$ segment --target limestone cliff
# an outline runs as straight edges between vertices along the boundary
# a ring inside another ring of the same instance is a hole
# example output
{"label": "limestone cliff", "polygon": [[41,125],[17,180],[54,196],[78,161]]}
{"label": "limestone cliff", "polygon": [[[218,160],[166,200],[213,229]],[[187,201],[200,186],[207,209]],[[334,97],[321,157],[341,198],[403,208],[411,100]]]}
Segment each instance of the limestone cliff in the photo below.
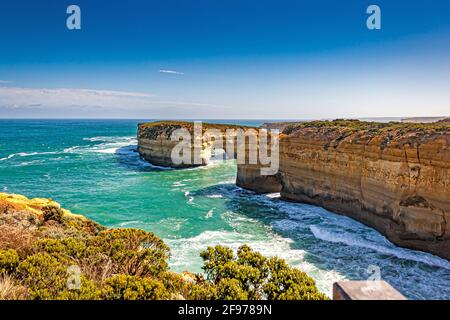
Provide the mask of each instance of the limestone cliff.
{"label": "limestone cliff", "polygon": [[285,130],[286,135],[280,140],[280,152],[281,196],[285,199],[318,205],[335,212],[349,216],[377,229],[398,245],[430,252],[450,260],[450,147],[450,126],[446,124],[439,125],[435,124],[425,125],[387,124],[356,122],[335,121],[333,122],[316,122],[291,126]]}
{"label": "limestone cliff", "polygon": [[[380,231],[396,244],[433,253],[450,260],[450,190],[449,186],[450,168],[450,123],[444,122],[429,124],[383,123],[335,120],[291,124],[285,127],[280,139],[279,172],[272,176],[260,175],[260,164],[237,164],[237,185],[260,193],[280,192],[283,199],[318,205],[335,212],[349,216]],[[139,151],[144,158],[155,164],[171,166],[170,153],[174,145],[169,136],[174,127],[186,126],[186,123],[177,124],[171,123],[141,124],[139,128]],[[206,164],[209,158],[208,145],[203,145],[202,164]]]}
{"label": "limestone cliff", "polygon": [[[178,168],[184,168],[207,165],[211,157],[212,146],[216,138],[212,137],[209,141],[197,141],[200,147],[199,156],[202,162],[195,164],[196,163],[187,164],[185,163],[179,164],[172,162],[172,152],[180,140],[171,140],[172,134],[177,130],[182,129],[186,130],[192,137],[192,146],[197,142],[194,139],[194,123],[181,121],[159,121],[139,124],[138,129],[138,151],[143,158],[154,165]],[[235,135],[231,136],[225,137],[225,129],[242,129],[248,127],[228,125],[203,123],[200,135],[204,135],[207,130],[216,130],[223,139],[225,144],[227,139],[234,140],[230,143],[234,143]],[[192,160],[194,157],[194,150],[192,150]],[[234,158],[234,153],[229,156]]]}

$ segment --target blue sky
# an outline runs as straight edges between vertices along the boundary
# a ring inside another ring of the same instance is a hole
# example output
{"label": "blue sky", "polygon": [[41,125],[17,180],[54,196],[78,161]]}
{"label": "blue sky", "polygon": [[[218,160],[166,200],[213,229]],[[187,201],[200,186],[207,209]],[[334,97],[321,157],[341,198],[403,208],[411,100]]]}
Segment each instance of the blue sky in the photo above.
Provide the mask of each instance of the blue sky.
{"label": "blue sky", "polygon": [[[449,0],[381,1],[347,0],[286,1],[206,0],[176,1],[172,0],[146,1],[83,1],[3,0],[0,5],[0,117],[145,118],[213,118],[303,119],[345,117],[433,116],[450,115],[450,4]],[[66,28],[66,8],[71,4],[80,5],[82,29],[71,31]],[[381,7],[382,30],[366,29],[366,9],[372,3]]]}

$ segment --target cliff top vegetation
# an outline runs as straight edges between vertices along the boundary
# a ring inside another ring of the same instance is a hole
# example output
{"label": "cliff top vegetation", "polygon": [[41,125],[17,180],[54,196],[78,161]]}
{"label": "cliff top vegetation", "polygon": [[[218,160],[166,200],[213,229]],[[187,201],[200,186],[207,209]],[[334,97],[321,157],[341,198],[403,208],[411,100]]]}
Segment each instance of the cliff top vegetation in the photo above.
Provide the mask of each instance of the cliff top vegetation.
{"label": "cliff top vegetation", "polygon": [[290,136],[318,137],[326,141],[324,148],[331,146],[337,148],[342,142],[346,141],[354,143],[360,141],[366,144],[370,142],[379,144],[382,149],[393,143],[400,147],[406,144],[412,145],[417,147],[425,142],[434,140],[438,138],[442,138],[446,141],[444,145],[448,145],[450,138],[450,122],[420,123],[413,123],[391,122],[386,123],[351,120],[337,119],[332,121],[320,121],[302,122],[289,125],[283,130],[283,134]]}
{"label": "cliff top vegetation", "polygon": [[325,121],[319,121],[301,122],[289,125],[282,133],[290,134],[303,128],[318,128],[339,129],[343,128],[353,131],[370,131],[374,133],[381,133],[400,130],[404,132],[411,132],[424,131],[435,132],[450,131],[450,123],[447,121],[442,121],[431,123],[415,123],[393,122],[373,122],[356,120],[336,119],[337,120]]}
{"label": "cliff top vegetation", "polygon": [[[144,137],[150,139],[155,139],[162,135],[168,137],[170,137],[175,130],[183,128],[188,130],[192,134],[194,130],[194,122],[190,121],[154,121],[156,122],[139,123],[139,137]],[[220,130],[224,132],[228,129],[244,129],[255,128],[253,127],[240,125],[226,124],[216,124],[212,123],[202,122],[202,133],[209,129],[216,129]]]}

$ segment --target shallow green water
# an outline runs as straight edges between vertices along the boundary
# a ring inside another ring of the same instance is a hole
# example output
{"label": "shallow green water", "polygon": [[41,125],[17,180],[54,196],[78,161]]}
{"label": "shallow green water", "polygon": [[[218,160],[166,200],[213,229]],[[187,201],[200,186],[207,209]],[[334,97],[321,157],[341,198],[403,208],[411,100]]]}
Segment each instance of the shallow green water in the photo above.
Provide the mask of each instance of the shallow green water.
{"label": "shallow green water", "polygon": [[[277,255],[286,259],[293,265],[301,268],[315,278],[321,290],[330,295],[332,283],[339,279],[368,279],[378,269],[382,277],[410,298],[450,299],[450,263],[432,255],[396,247],[377,232],[348,218],[336,215],[318,207],[281,201],[276,194],[260,196],[241,189],[235,186],[236,167],[233,161],[215,161],[207,167],[184,170],[166,170],[152,166],[141,160],[136,152],[136,121],[14,120],[0,120],[0,191],[23,194],[30,197],[51,197],[72,211],[83,214],[103,224],[113,227],[135,227],[154,232],[168,243],[172,251],[171,266],[174,270],[201,271],[200,251],[209,245],[224,244],[236,248],[244,242],[267,255]],[[243,124],[259,124],[259,122],[236,122]]]}

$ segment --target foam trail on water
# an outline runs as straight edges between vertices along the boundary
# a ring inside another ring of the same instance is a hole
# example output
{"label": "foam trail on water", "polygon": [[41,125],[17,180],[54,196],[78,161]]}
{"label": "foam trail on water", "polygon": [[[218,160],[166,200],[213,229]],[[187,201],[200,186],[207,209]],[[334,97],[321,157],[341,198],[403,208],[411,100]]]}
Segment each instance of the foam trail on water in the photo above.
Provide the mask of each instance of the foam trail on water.
{"label": "foam trail on water", "polygon": [[435,256],[425,253],[417,252],[410,250],[397,247],[391,248],[371,242],[360,239],[353,234],[342,232],[331,232],[317,226],[311,226],[310,229],[316,238],[319,239],[330,242],[341,243],[351,246],[366,248],[383,254],[392,255],[398,258],[403,259],[420,262],[450,270],[450,262]]}
{"label": "foam trail on water", "polygon": [[44,155],[57,154],[60,152],[35,152],[27,153],[23,152],[21,153],[17,153],[11,154],[6,157],[2,158],[0,158],[0,161],[3,161],[8,160],[15,157],[24,157],[37,156]]}

